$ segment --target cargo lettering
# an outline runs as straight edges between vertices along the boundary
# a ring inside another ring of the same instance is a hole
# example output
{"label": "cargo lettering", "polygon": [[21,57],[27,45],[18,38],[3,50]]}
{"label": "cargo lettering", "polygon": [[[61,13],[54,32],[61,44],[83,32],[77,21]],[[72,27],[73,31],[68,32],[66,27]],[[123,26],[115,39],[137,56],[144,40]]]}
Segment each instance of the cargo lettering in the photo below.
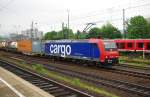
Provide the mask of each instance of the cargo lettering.
{"label": "cargo lettering", "polygon": [[65,57],[66,55],[70,55],[71,53],[71,46],[69,45],[60,45],[54,44],[56,45],[50,45],[50,53],[53,54],[61,54],[61,57]]}

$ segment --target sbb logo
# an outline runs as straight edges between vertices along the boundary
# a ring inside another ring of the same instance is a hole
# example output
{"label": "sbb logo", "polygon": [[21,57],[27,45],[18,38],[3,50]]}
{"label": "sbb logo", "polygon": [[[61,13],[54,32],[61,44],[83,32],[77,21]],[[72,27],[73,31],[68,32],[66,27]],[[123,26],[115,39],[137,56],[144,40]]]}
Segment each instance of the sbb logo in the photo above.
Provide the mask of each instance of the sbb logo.
{"label": "sbb logo", "polygon": [[66,55],[70,55],[71,53],[71,46],[69,45],[60,45],[54,44],[56,45],[51,44],[50,47],[50,53],[53,54],[61,54],[61,57],[65,57]]}

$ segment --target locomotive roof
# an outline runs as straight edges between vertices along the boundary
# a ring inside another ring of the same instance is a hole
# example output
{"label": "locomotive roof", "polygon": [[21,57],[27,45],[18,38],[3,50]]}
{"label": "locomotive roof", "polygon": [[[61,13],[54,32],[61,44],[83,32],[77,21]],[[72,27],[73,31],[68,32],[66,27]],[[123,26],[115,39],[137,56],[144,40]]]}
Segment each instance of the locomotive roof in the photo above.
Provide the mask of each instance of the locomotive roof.
{"label": "locomotive roof", "polygon": [[[56,43],[61,42],[59,43],[65,42],[63,43],[72,42],[79,42],[84,43],[85,42],[89,42],[90,39],[77,39],[79,40],[75,39],[70,39],[72,40],[67,39],[64,39],[60,40],[48,40],[44,42],[47,43],[51,42],[55,43],[58,42]],[[115,40],[110,40],[112,39],[108,40],[110,39],[106,40],[102,40],[105,42],[110,42]]]}
{"label": "locomotive roof", "polygon": [[51,42],[88,42],[88,39],[84,39],[72,40],[74,39],[70,40],[68,39],[65,39],[61,40],[49,40],[45,41],[46,43]]}

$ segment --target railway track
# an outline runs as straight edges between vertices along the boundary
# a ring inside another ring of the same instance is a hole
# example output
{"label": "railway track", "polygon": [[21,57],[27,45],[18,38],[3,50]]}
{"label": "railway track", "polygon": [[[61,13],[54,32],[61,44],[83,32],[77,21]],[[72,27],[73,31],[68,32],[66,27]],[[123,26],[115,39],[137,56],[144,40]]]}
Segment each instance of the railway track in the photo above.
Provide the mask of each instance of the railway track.
{"label": "railway track", "polygon": [[121,89],[128,92],[135,93],[144,97],[150,97],[150,87],[147,87],[135,84],[130,83],[123,81],[118,81],[110,79],[105,78],[95,75],[91,74],[87,74],[76,71],[66,69],[58,68],[60,67],[51,66],[44,64],[44,67],[49,70],[56,72],[60,72],[59,73],[73,77],[76,77],[82,79],[86,81],[91,82],[97,85],[98,86],[104,85],[106,86],[110,86],[116,88]]}
{"label": "railway track", "polygon": [[[127,91],[125,92],[130,92],[136,94],[137,94],[143,97],[150,97],[150,87],[146,87],[144,86],[131,83],[126,82],[124,81],[114,80],[105,78],[95,75],[92,74],[92,76],[89,72],[89,74],[82,73],[78,71],[68,70],[69,69],[60,68],[55,66],[51,66],[50,68],[50,66],[45,64],[46,65],[44,65],[46,69],[48,69],[52,71],[59,72],[59,73],[74,77],[76,77],[82,79],[86,81],[92,82],[92,83],[96,84],[96,85],[101,87],[103,85],[110,87],[116,88],[120,90]],[[35,63],[33,64],[37,63],[36,64],[40,61],[37,59],[37,60],[33,58],[32,61],[31,61],[25,60],[28,61],[29,64],[31,64],[31,62],[34,62],[32,64]],[[123,74],[122,72],[122,74],[135,75],[133,72],[130,74],[124,72]],[[136,76],[140,77],[144,75],[142,75],[138,76],[138,75],[137,73]],[[121,72],[123,71],[118,71],[115,73]],[[115,71],[114,69],[113,71]]]}
{"label": "railway track", "polygon": [[[109,67],[109,71],[108,68],[106,68],[108,72],[110,72],[122,74],[131,76],[138,77],[145,79],[150,79],[150,72],[146,73],[148,72],[145,72],[137,67],[132,66],[124,64],[119,64],[114,66],[110,68]],[[36,61],[40,61],[44,59],[44,58],[35,57],[36,59],[37,60],[34,59],[30,56],[28,57],[32,58],[34,63],[36,63]],[[135,70],[133,71],[134,70],[129,70],[129,68],[136,68],[136,72]],[[18,58],[19,56],[19,58],[23,56],[21,55],[17,55]],[[150,70],[145,68],[145,69],[143,70],[148,71]],[[63,64],[62,62],[61,64]]]}
{"label": "railway track", "polygon": [[[120,73],[119,74],[127,75],[135,77],[137,77],[145,79],[150,79],[150,73],[141,72],[141,70],[134,71],[130,70],[127,68],[124,69],[120,66],[115,66],[108,68],[108,67],[104,69],[103,67],[103,69],[109,72],[118,73],[116,74]],[[37,59],[33,59],[32,62],[37,63],[40,61],[42,60],[40,59],[41,60]],[[61,64],[63,64],[62,62]],[[56,61],[56,63],[57,63],[57,62]],[[98,69],[99,69],[99,68],[98,67]]]}
{"label": "railway track", "polygon": [[[122,81],[105,78],[97,75],[95,75],[88,73],[84,73],[77,71],[70,70],[62,68],[61,68],[54,66],[50,66],[46,64],[43,64],[44,68],[49,70],[52,71],[56,72],[69,76],[78,78],[92,83],[95,84],[100,87],[103,85],[109,87],[118,88],[116,89],[122,90],[127,92],[132,93],[139,95],[143,97],[150,97],[150,87],[146,87],[144,86],[131,83],[125,82],[127,81]],[[31,61],[27,63],[31,65],[32,65],[31,62]],[[34,62],[33,59],[32,62]]]}
{"label": "railway track", "polygon": [[47,92],[55,96],[56,97],[93,97],[93,96],[88,94],[72,88],[64,85],[55,81],[42,76],[32,72],[19,67],[11,63],[9,63],[5,61],[0,60],[0,66],[12,72],[18,76],[22,78],[27,81],[28,81],[33,84],[37,86]]}
{"label": "railway track", "polygon": [[[123,66],[122,68],[122,65],[117,65],[109,68],[107,67],[106,69],[102,68],[105,70],[109,72],[117,73],[125,75],[127,75],[135,77],[139,77],[145,79],[150,79],[150,72],[146,73],[147,72],[143,72],[143,70],[137,69],[135,70],[137,71],[129,70],[128,66]],[[40,61],[42,61],[43,58],[37,59],[40,57],[36,57],[36,59],[31,57],[32,58],[32,62],[37,63]],[[22,56],[18,55],[20,56],[16,56],[18,57],[21,59],[23,58],[20,58]],[[62,61],[61,64],[63,64]],[[56,61],[55,63],[57,63]],[[147,69],[146,71],[148,71]],[[59,62],[58,63],[59,65]]]}
{"label": "railway track", "polygon": [[150,79],[150,73],[142,72],[140,71],[142,70],[132,71],[134,70],[129,70],[129,68],[123,68],[120,66],[113,66],[115,67],[111,67],[109,71],[112,72],[118,73],[131,76],[142,78],[146,79]]}
{"label": "railway track", "polygon": [[120,81],[106,78],[95,75],[89,73],[89,74],[82,73],[78,71],[76,71],[65,69],[60,68],[56,67],[52,67],[48,65],[45,64],[44,67],[49,70],[61,73],[62,74],[64,74],[72,77],[76,77],[82,79],[86,81],[91,82],[97,85],[98,86],[104,85],[106,86],[110,86],[114,88],[120,89],[127,92],[135,93],[142,96],[143,97],[150,97],[150,87],[147,87],[135,84],[129,83],[124,81]]}
{"label": "railway track", "polygon": [[129,68],[139,69],[146,70],[150,70],[150,67],[147,67],[135,66],[123,63],[115,65],[116,66],[117,66]]}

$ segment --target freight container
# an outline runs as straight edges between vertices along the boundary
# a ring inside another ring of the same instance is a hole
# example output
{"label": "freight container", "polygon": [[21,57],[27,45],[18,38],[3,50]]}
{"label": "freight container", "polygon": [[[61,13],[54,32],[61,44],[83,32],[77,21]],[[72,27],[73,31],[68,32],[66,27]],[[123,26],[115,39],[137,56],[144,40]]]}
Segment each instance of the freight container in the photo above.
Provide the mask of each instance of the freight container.
{"label": "freight container", "polygon": [[19,41],[18,42],[18,46],[17,50],[20,52],[25,53],[32,53],[32,41],[30,40],[21,40]]}
{"label": "freight container", "polygon": [[6,47],[6,41],[3,41],[2,43],[3,47]]}
{"label": "freight container", "polygon": [[39,41],[32,41],[32,53],[37,54],[42,54],[42,41],[38,40]]}
{"label": "freight container", "polygon": [[2,41],[0,41],[0,48],[4,47],[3,46]]}
{"label": "freight container", "polygon": [[10,48],[17,49],[17,42],[16,41],[12,41],[9,46]]}
{"label": "freight container", "polygon": [[17,49],[17,41],[5,41],[3,44],[6,51],[16,51]]}
{"label": "freight container", "polygon": [[17,42],[15,41],[1,41],[0,44],[0,48],[4,49],[8,51],[10,50],[10,51],[18,49],[17,48]]}
{"label": "freight container", "polygon": [[42,41],[37,40],[39,41],[32,40],[34,41],[28,40],[20,40],[22,41],[18,41],[18,51],[19,51],[26,54],[41,54],[42,52]]}

